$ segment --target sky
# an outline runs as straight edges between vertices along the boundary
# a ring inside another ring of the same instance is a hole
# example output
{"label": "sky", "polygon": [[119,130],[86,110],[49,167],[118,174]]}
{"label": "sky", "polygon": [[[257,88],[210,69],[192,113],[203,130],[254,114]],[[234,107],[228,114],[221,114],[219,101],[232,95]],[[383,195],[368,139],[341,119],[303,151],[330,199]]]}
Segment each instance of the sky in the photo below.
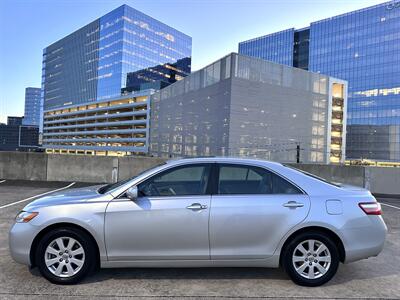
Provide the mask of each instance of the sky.
{"label": "sky", "polygon": [[0,0],[0,122],[5,122],[7,116],[22,116],[24,112],[24,96],[26,87],[41,87],[41,78],[42,52],[45,47],[60,39],[123,4],[129,5],[191,36],[192,40],[192,70],[199,69],[231,52],[238,52],[238,42],[293,27],[298,28],[306,27],[311,22],[384,2],[376,0]]}

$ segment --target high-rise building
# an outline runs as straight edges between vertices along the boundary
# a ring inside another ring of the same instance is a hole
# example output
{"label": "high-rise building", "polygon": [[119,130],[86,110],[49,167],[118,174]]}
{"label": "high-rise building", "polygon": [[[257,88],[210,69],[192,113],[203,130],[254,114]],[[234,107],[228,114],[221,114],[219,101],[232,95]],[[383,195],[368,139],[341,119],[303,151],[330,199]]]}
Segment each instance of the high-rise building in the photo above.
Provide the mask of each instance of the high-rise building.
{"label": "high-rise building", "polygon": [[176,81],[189,74],[191,69],[191,37],[169,26],[126,5],[123,5],[47,47],[43,50],[42,86],[43,90],[44,110],[48,110],[119,97],[124,93],[167,85]]}
{"label": "high-rise building", "polygon": [[0,151],[40,151],[38,147],[38,140],[39,130],[37,126],[27,126],[21,125],[22,119],[21,117],[8,117],[8,125],[0,124]]}
{"label": "high-rise building", "polygon": [[191,37],[126,5],[123,5],[67,36],[44,49],[43,56],[42,88],[43,96],[42,144],[48,153],[96,154],[101,155],[122,155],[147,152],[148,144],[148,126],[149,98],[152,91],[162,88],[187,76],[191,70]]}
{"label": "high-rise building", "polygon": [[351,159],[370,159],[380,161],[400,161],[400,2],[387,2],[381,4],[311,23],[309,27],[297,30],[293,28],[239,43],[239,53],[269,60],[291,66],[340,78],[348,81],[347,142],[347,151],[346,158]]}
{"label": "high-rise building", "polygon": [[296,162],[298,154],[300,161],[308,163],[335,163],[344,162],[346,121],[347,89],[347,82],[324,75],[295,68],[248,56],[233,53],[225,57],[173,84],[151,95],[150,153],[156,156],[167,157],[200,156],[221,155],[255,157],[284,162]]}
{"label": "high-rise building", "polygon": [[25,109],[24,118],[22,122],[23,125],[30,125],[39,126],[40,122],[40,117],[41,95],[41,90],[42,89],[38,88],[29,87],[25,89]]}
{"label": "high-rise building", "polygon": [[7,118],[7,125],[12,126],[18,126],[22,125],[23,119],[23,117],[9,116]]}

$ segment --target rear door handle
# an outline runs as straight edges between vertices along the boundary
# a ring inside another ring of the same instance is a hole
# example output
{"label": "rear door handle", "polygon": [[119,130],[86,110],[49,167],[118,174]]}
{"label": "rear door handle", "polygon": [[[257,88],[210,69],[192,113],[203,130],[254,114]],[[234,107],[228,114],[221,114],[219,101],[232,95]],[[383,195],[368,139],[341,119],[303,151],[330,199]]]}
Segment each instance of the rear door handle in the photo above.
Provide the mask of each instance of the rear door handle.
{"label": "rear door handle", "polygon": [[288,202],[283,204],[284,207],[293,208],[303,207],[304,205],[305,204],[294,201],[290,201]]}
{"label": "rear door handle", "polygon": [[195,211],[207,209],[207,205],[203,205],[199,203],[194,203],[190,205],[185,208]]}

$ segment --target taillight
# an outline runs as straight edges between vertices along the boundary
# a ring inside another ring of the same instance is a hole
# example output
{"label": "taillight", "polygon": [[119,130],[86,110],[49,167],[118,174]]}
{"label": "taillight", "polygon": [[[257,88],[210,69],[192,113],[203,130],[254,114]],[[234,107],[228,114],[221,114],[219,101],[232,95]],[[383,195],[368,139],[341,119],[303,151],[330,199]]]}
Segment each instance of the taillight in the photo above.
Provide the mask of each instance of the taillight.
{"label": "taillight", "polygon": [[380,215],[382,214],[381,207],[380,203],[376,202],[364,202],[358,204],[361,209],[368,215]]}

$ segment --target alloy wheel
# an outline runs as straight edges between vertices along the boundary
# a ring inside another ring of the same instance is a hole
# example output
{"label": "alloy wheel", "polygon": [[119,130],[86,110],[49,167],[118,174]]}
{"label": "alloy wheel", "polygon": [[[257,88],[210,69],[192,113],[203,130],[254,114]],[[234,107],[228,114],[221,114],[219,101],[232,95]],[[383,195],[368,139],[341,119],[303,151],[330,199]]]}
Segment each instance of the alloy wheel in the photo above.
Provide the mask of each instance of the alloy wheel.
{"label": "alloy wheel", "polygon": [[316,279],[321,277],[326,274],[329,269],[331,265],[331,254],[327,246],[323,243],[317,240],[311,239],[301,241],[293,251],[292,259],[293,265],[297,273],[301,276],[307,279]]}
{"label": "alloy wheel", "polygon": [[46,249],[44,256],[46,266],[49,271],[56,276],[65,278],[74,276],[80,271],[84,264],[85,260],[85,253],[84,249],[80,243],[75,239],[71,237],[60,237],[50,242]]}

